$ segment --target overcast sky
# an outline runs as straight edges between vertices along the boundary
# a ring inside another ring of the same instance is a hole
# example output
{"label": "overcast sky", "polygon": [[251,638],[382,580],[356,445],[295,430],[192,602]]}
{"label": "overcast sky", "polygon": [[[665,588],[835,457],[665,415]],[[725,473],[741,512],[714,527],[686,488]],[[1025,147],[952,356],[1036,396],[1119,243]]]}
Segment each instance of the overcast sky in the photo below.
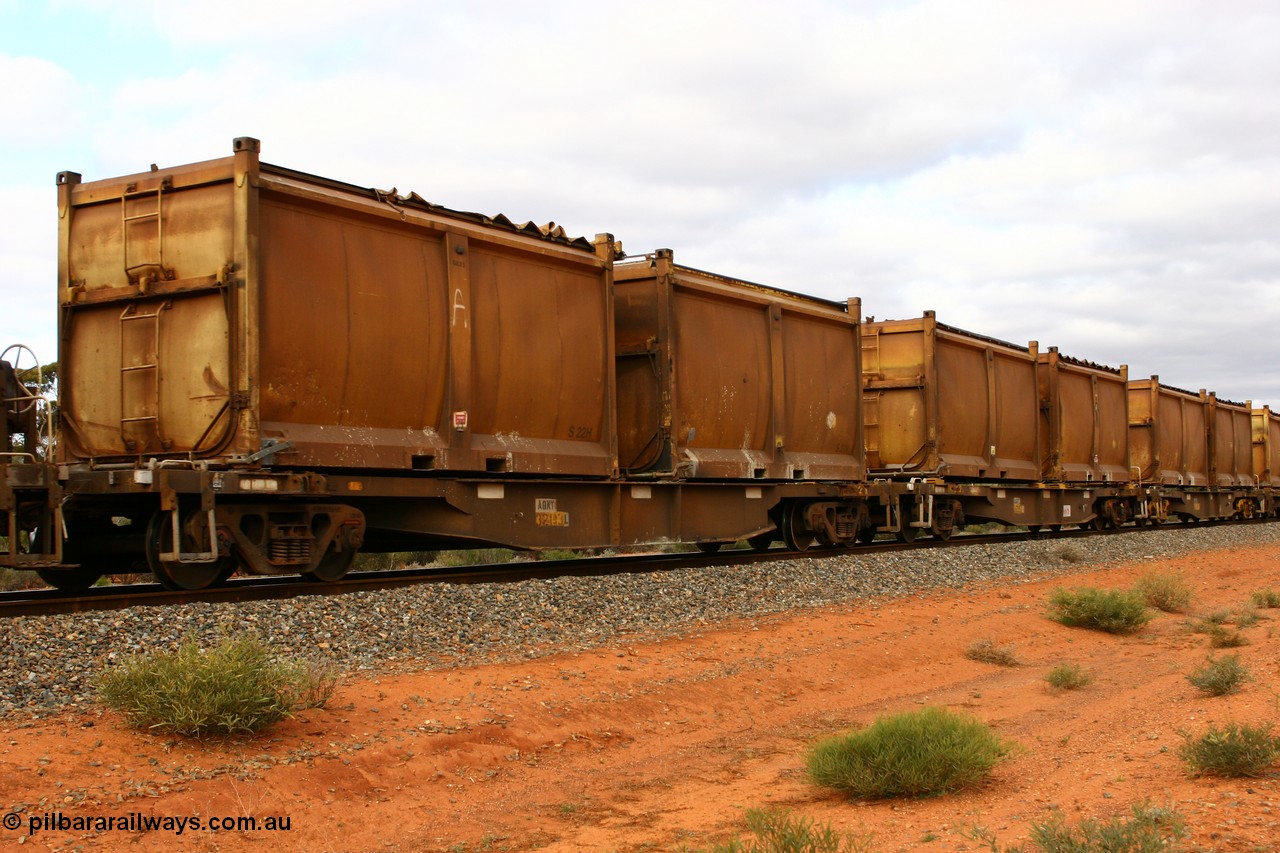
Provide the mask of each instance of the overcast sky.
{"label": "overcast sky", "polygon": [[260,137],[264,161],[362,185],[411,191],[443,206],[563,225],[573,236],[613,232],[631,255],[669,246],[680,263],[834,299],[860,295],[866,314],[900,319],[934,308],[940,321],[1022,344],[1031,341],[1182,387],[1280,407],[1277,336],[1280,314],[1280,5],[1272,2],[979,0],[892,2],[502,2],[267,0],[248,5],[209,0],[0,0],[0,343],[27,342],[48,362],[56,356],[56,172],[76,170],[88,180],[228,155],[234,136]]}

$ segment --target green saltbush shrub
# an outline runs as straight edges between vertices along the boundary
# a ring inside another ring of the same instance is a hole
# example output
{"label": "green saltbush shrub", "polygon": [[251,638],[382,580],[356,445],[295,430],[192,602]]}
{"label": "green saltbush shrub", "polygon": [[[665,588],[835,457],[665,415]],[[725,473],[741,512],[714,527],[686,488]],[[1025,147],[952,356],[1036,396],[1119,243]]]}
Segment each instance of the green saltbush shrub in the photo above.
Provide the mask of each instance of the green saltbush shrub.
{"label": "green saltbush shrub", "polygon": [[1093,677],[1081,667],[1074,664],[1065,663],[1057,666],[1045,676],[1045,681],[1053,688],[1059,690],[1073,690],[1083,688],[1092,682]]}
{"label": "green saltbush shrub", "polygon": [[1252,679],[1247,667],[1241,664],[1237,654],[1219,658],[1210,657],[1204,665],[1187,676],[1188,681],[1199,690],[1209,695],[1220,696],[1237,692],[1245,682]]}
{"label": "green saltbush shrub", "polygon": [[[1047,821],[1032,823],[1029,842],[1003,848],[1003,853],[1128,853],[1165,853],[1177,849],[1177,842],[1188,836],[1183,817],[1173,807],[1154,807],[1145,802],[1133,805],[1131,819],[1119,815],[1105,822],[1086,817],[1074,826],[1068,825],[1062,813],[1056,811]],[[975,827],[963,835],[981,843],[993,853],[1002,853],[994,831],[981,827]]]}
{"label": "green saltbush shrub", "polygon": [[1153,572],[1142,575],[1135,584],[1134,591],[1141,595],[1147,605],[1165,612],[1176,613],[1187,612],[1191,597],[1191,590],[1181,573],[1173,572]]}
{"label": "green saltbush shrub", "polygon": [[1251,595],[1251,600],[1255,607],[1264,608],[1276,608],[1280,607],[1280,593],[1270,587],[1265,589],[1256,591]]}
{"label": "green saltbush shrub", "polygon": [[1013,745],[997,736],[987,725],[973,717],[938,707],[927,707],[920,710],[881,717],[865,729],[821,741],[812,748],[806,758],[808,777],[814,784],[842,791],[853,798],[878,798],[932,795],[956,790],[978,782],[1009,753]]}
{"label": "green saltbush shrub", "polygon": [[1049,853],[1166,853],[1173,844],[1187,835],[1183,818],[1173,808],[1155,807],[1143,803],[1134,805],[1132,817],[1128,819],[1118,816],[1104,822],[1088,818],[1083,819],[1077,826],[1068,826],[1060,811],[1046,823],[1032,825],[1031,836],[1033,848]]}
{"label": "green saltbush shrub", "polygon": [[748,843],[737,840],[714,846],[711,853],[872,853],[871,835],[858,835],[838,832],[829,825],[817,826],[813,820],[797,816],[786,810],[769,810],[753,809],[746,813],[745,820],[755,839]]}
{"label": "green saltbush shrub", "polygon": [[186,640],[174,651],[131,656],[102,673],[96,682],[103,703],[124,713],[134,725],[191,736],[254,732],[292,715],[298,709],[324,706],[336,686],[336,677],[324,666],[306,662],[276,660],[265,643],[253,636],[226,637],[211,649],[202,649],[194,638]]}
{"label": "green saltbush shrub", "polygon": [[1069,590],[1058,588],[1051,597],[1048,614],[1050,618],[1069,627],[1082,627],[1118,634],[1131,633],[1140,629],[1151,619],[1142,596],[1135,592],[1092,588]]}
{"label": "green saltbush shrub", "polygon": [[1266,775],[1280,754],[1280,740],[1272,736],[1270,724],[1254,726],[1230,722],[1220,729],[1212,724],[1206,733],[1197,737],[1184,734],[1184,743],[1180,750],[1180,754],[1191,774],[1230,777],[1260,777]]}
{"label": "green saltbush shrub", "polygon": [[1213,624],[1207,624],[1205,631],[1209,639],[1209,643],[1212,648],[1236,648],[1250,644],[1248,640],[1239,630],[1229,630],[1221,625]]}
{"label": "green saltbush shrub", "polygon": [[981,639],[974,642],[966,649],[965,656],[971,660],[1008,667],[1015,667],[1019,665],[1013,646],[998,646],[990,639]]}

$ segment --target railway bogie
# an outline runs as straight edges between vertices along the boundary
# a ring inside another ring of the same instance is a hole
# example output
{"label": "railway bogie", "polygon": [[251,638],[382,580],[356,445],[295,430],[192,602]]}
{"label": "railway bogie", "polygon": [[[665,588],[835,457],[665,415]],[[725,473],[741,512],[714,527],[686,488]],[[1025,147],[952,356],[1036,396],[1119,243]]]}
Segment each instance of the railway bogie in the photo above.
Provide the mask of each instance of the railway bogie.
{"label": "railway bogie", "polygon": [[942,478],[933,478],[912,483],[910,492],[902,497],[903,511],[912,527],[948,539],[952,533],[968,524],[996,523],[1007,526],[1039,529],[1077,526],[1116,527],[1147,515],[1142,506],[1143,496],[1139,490],[1124,484],[1100,484],[1088,487],[1067,484],[1040,482],[972,482]]}

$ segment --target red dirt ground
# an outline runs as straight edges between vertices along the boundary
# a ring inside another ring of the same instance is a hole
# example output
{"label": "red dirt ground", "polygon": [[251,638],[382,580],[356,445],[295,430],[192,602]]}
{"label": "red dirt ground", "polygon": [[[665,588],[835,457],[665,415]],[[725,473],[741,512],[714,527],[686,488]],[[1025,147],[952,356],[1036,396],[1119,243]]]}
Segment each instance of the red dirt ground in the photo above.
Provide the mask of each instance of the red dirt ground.
{"label": "red dirt ground", "polygon": [[[1193,587],[1192,616],[1247,603],[1251,591],[1280,584],[1280,545],[1112,567],[1049,580],[836,606],[732,623],[665,640],[624,642],[597,650],[344,682],[327,709],[310,711],[256,738],[201,742],[131,730],[110,712],[83,712],[32,722],[12,717],[0,722],[0,807],[29,802],[18,830],[0,829],[2,849],[192,850],[437,851],[669,851],[699,849],[742,833],[746,809],[778,806],[846,831],[873,831],[876,851],[982,850],[962,833],[978,824],[996,831],[1002,847],[1026,839],[1030,825],[1060,808],[1068,820],[1126,814],[1137,801],[1174,806],[1189,823],[1188,850],[1257,851],[1280,847],[1280,788],[1274,773],[1263,779],[1188,778],[1177,755],[1183,732],[1202,733],[1212,721],[1266,722],[1280,717],[1280,646],[1274,609],[1244,632],[1251,642],[1237,651],[1256,679],[1237,695],[1207,699],[1185,680],[1210,652],[1205,634],[1190,632],[1188,616],[1161,614],[1139,633],[1121,637],[1060,626],[1043,616],[1048,595],[1057,585],[1125,587],[1151,569],[1183,572]],[[869,723],[876,715],[939,704],[974,714],[1023,747],[978,787],[934,799],[852,802],[814,787],[803,778],[803,752],[817,738]],[[162,817],[288,817],[289,831],[131,831],[29,830],[31,815],[123,818],[133,813]],[[1083,690],[1053,693],[1042,679],[1061,662],[1080,663],[1096,678]],[[964,650],[982,638],[1014,647],[1021,666],[1007,668],[968,660]]]}

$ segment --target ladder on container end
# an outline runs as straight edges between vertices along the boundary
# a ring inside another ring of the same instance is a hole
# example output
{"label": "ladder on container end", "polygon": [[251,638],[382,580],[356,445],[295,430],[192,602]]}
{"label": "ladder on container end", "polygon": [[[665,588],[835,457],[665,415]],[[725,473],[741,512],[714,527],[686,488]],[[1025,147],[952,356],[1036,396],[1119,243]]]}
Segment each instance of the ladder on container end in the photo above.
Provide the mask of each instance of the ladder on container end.
{"label": "ladder on container end", "polygon": [[120,314],[120,430],[127,450],[144,450],[146,442],[138,446],[134,425],[152,424],[155,439],[161,439],[159,428],[160,384],[159,364],[161,320],[164,312],[171,307],[172,301],[166,301],[149,310],[141,309],[138,304],[131,304]]}
{"label": "ladder on container end", "polygon": [[[170,179],[166,178],[153,190],[136,191],[135,185],[130,185],[121,196],[121,230],[124,273],[129,281],[138,285],[145,294],[150,281],[173,278],[173,271],[164,266],[164,232],[163,205],[164,191],[172,189]],[[130,250],[130,236],[135,228],[155,221],[155,258],[131,263]],[[154,208],[130,214],[131,202],[136,210],[137,204],[152,196],[155,200]]]}

